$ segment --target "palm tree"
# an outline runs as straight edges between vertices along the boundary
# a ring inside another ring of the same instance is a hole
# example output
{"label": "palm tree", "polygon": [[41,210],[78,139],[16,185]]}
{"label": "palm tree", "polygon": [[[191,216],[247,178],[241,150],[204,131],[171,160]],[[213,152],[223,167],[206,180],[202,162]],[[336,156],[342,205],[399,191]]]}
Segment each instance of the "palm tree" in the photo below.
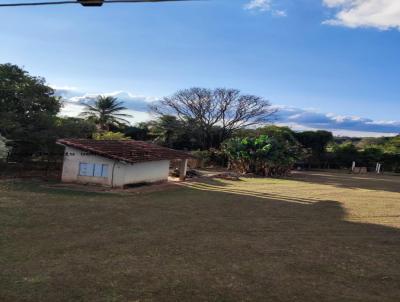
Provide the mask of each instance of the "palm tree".
{"label": "palm tree", "polygon": [[93,105],[85,104],[85,110],[79,115],[94,122],[99,126],[100,130],[109,131],[110,125],[115,125],[119,126],[125,124],[129,124],[129,122],[124,118],[129,117],[133,117],[128,114],[119,113],[122,111],[127,109],[126,107],[122,106],[123,102],[119,102],[116,97],[106,96],[98,96]]}
{"label": "palm tree", "polygon": [[175,116],[165,115],[159,118],[158,120],[152,121],[149,123],[150,129],[149,134],[155,137],[154,142],[158,143],[167,147],[172,148],[174,142],[178,137],[181,132],[182,134],[183,125]]}

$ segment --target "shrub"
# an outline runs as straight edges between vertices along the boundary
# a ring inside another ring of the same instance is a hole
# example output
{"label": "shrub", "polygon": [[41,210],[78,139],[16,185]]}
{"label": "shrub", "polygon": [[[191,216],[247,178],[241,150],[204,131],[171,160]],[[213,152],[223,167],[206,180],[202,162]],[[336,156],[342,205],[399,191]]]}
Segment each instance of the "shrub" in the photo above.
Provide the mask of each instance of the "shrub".
{"label": "shrub", "polygon": [[230,167],[243,173],[253,173],[265,176],[279,176],[287,174],[289,172],[299,155],[299,147],[295,144],[291,144],[287,141],[282,140],[265,135],[261,135],[257,137],[233,138],[227,141],[223,145],[223,149],[230,161]]}

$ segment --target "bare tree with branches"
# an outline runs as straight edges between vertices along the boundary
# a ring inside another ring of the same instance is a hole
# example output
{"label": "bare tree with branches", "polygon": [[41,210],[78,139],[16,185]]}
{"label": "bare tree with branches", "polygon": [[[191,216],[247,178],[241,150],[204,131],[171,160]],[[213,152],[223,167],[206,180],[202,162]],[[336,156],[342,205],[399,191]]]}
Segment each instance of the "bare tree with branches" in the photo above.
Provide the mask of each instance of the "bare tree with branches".
{"label": "bare tree with branches", "polygon": [[203,146],[207,149],[213,127],[221,127],[221,141],[227,138],[236,130],[247,127],[264,124],[270,121],[272,116],[276,111],[267,100],[257,96],[241,94],[240,90],[220,88],[216,89],[196,88],[181,90],[170,97],[166,97],[157,103],[151,105],[151,111],[159,115],[174,115],[185,122],[194,123],[201,129],[203,138]]}

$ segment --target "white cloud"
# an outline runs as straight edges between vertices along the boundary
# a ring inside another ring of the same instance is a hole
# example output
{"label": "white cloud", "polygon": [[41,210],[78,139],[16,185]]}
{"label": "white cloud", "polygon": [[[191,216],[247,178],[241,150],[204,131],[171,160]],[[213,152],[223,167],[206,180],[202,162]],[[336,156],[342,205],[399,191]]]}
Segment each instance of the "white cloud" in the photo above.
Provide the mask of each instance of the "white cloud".
{"label": "white cloud", "polygon": [[286,17],[287,15],[286,11],[273,8],[273,5],[272,0],[251,0],[251,1],[245,4],[244,8],[247,10],[261,12],[269,12],[278,17]]}
{"label": "white cloud", "polygon": [[278,110],[277,122],[280,124],[289,126],[294,129],[299,131],[321,129],[332,131],[335,135],[378,136],[393,136],[400,133],[400,121],[376,121],[368,118],[364,118],[356,116],[339,115],[332,113],[323,113],[309,109],[302,109],[285,106],[277,106]]}
{"label": "white cloud", "polygon": [[307,127],[303,125],[294,123],[281,123],[279,122],[275,125],[282,126],[287,126],[291,128],[292,130],[301,132],[304,131],[329,130],[328,131],[332,132],[335,136],[344,137],[390,137],[398,135],[398,133],[376,132],[348,130],[344,129],[323,129],[319,128]]}
{"label": "white cloud", "polygon": [[133,116],[133,118],[126,118],[133,124],[149,120],[150,116],[147,112],[150,103],[157,100],[157,98],[135,95],[128,92],[121,91],[106,93],[84,93],[75,88],[67,87],[53,87],[56,91],[56,95],[61,96],[63,100],[63,106],[60,113],[61,116],[66,116],[77,117],[84,110],[84,104],[90,103],[94,101],[98,95],[111,96],[118,98],[119,101],[122,101],[127,109],[123,113],[129,114]]}
{"label": "white cloud", "polygon": [[250,2],[245,5],[245,8],[249,10],[265,11],[269,11],[271,8],[271,0],[251,0]]}
{"label": "white cloud", "polygon": [[325,24],[345,26],[350,28],[365,27],[372,27],[384,30],[395,28],[400,29],[400,0],[323,0],[324,5],[330,8],[337,9],[335,16],[331,19],[324,21]]}
{"label": "white cloud", "polygon": [[[148,110],[149,103],[157,100],[156,98],[152,98],[144,96],[136,95],[132,94],[128,92],[120,91],[105,93],[99,93],[104,96],[109,96],[116,97],[120,101],[124,102],[124,106],[131,110],[144,111]],[[82,104],[91,103],[97,98],[99,94],[91,94],[85,93],[87,94],[76,95],[66,99],[70,102]]]}
{"label": "white cloud", "polygon": [[283,10],[276,10],[273,12],[275,16],[281,17],[285,17],[287,16],[287,12]]}

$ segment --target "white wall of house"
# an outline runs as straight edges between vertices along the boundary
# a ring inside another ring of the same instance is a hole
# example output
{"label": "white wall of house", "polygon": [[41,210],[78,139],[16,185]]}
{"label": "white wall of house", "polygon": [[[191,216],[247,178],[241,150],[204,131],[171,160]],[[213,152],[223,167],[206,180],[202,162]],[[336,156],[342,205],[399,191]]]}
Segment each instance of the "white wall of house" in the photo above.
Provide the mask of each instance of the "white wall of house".
{"label": "white wall of house", "polygon": [[[100,156],[89,154],[87,152],[77,149],[69,147],[65,147],[62,176],[62,181],[65,182],[93,183],[103,185],[111,185],[112,177],[112,169],[115,162],[114,161]],[[83,176],[79,175],[80,169],[80,163],[103,164],[108,164],[108,177],[95,177]],[[117,167],[115,167],[116,171]],[[122,169],[120,167],[118,169]]]}
{"label": "white wall of house", "polygon": [[[144,182],[152,182],[165,181],[168,179],[169,171],[169,160],[146,162],[134,164],[129,164],[116,161],[103,157],[91,154],[81,150],[66,146],[65,151],[62,175],[62,182],[68,182],[89,183],[109,186],[120,187],[129,184]],[[106,165],[105,170],[107,171],[104,176],[84,176],[80,175],[80,164],[86,164],[96,165],[99,167]]]}
{"label": "white wall of house", "polygon": [[168,180],[169,172],[170,160],[164,160],[162,161],[157,161],[138,163],[131,165],[125,165],[125,184],[130,184],[144,182],[156,182],[161,181]]}

